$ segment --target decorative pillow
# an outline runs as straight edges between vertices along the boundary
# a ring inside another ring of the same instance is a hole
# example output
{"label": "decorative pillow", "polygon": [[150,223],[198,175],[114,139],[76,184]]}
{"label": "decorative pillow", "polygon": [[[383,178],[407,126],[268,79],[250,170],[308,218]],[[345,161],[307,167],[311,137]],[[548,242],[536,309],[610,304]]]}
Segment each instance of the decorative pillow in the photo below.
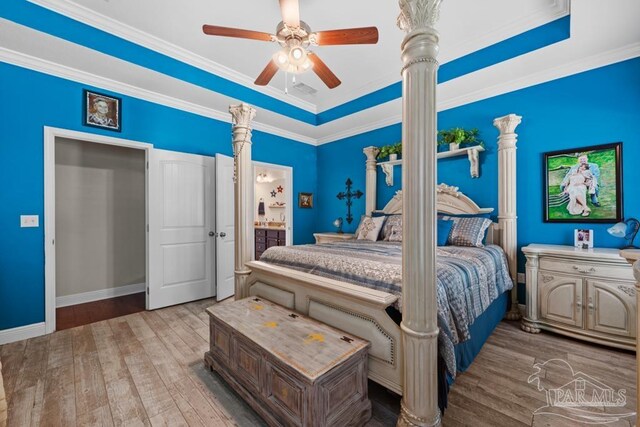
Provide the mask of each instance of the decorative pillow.
{"label": "decorative pillow", "polygon": [[[390,241],[389,237],[393,228],[395,227],[399,227],[400,235],[402,234],[402,215],[389,215],[385,221],[384,226],[382,230],[381,239],[386,241]],[[401,237],[400,239],[399,241],[401,241]]]}
{"label": "decorative pillow", "polygon": [[365,216],[362,219],[357,231],[356,238],[359,240],[364,240],[377,241],[385,219],[384,217],[374,217],[374,218]]}
{"label": "decorative pillow", "polygon": [[363,220],[367,217],[366,215],[362,214],[360,218],[359,224],[354,233],[354,237],[355,235],[357,239],[358,234],[359,235],[361,228],[363,224]]}
{"label": "decorative pillow", "polygon": [[448,245],[463,246],[482,247],[484,246],[483,242],[487,230],[491,223],[491,219],[476,217],[455,217],[443,216],[442,219],[453,221],[453,226],[449,236]]}
{"label": "decorative pillow", "polygon": [[390,231],[387,237],[385,237],[385,240],[392,242],[402,242],[402,234],[403,232],[402,227],[402,223],[401,221],[399,225],[392,226]]}
{"label": "decorative pillow", "polygon": [[449,238],[449,236],[454,224],[454,220],[447,220],[438,218],[437,225],[437,246],[446,246]]}

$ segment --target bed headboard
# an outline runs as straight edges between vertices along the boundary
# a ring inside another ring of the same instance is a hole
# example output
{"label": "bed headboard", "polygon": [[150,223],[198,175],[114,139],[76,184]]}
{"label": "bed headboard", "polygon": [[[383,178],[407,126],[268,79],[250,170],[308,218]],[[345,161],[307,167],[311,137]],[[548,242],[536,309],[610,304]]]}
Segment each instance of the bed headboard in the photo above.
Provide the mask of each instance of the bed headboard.
{"label": "bed headboard", "polygon": [[[505,251],[508,260],[510,273],[513,280],[517,282],[517,221],[516,208],[517,204],[516,195],[516,151],[517,135],[514,130],[521,123],[522,117],[515,114],[508,115],[494,119],[493,124],[499,131],[498,142],[498,172],[498,223],[493,223],[487,234],[487,242],[500,245]],[[492,212],[493,208],[481,208],[468,197],[460,192],[458,188],[441,183],[437,188],[437,210],[442,213],[457,214],[471,214]],[[362,149],[366,157],[366,212],[368,216],[376,209],[377,156],[379,148],[372,146]],[[402,213],[402,193],[398,192],[382,211],[376,212],[393,213]],[[513,319],[519,318],[516,293],[512,292],[512,311],[508,314],[508,318]]]}
{"label": "bed headboard", "polygon": [[[437,203],[437,209],[438,213],[455,215],[466,214],[488,214],[493,212],[494,208],[481,208],[469,197],[459,191],[458,187],[448,185],[443,182],[436,187]],[[382,210],[373,212],[389,215],[394,214],[402,214],[402,190],[398,190],[393,197]],[[499,227],[499,223],[492,223],[487,233],[487,237],[486,242],[491,243],[500,244]]]}

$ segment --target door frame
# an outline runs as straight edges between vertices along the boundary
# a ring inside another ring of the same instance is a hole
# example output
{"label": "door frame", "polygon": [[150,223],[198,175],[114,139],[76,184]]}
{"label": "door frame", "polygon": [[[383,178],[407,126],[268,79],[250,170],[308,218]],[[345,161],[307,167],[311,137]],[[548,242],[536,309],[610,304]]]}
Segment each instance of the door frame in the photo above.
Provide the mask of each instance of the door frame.
{"label": "door frame", "polygon": [[[266,167],[264,168],[283,170],[285,173],[285,185],[290,189],[285,208],[285,214],[288,225],[286,229],[286,246],[293,245],[293,167],[257,161],[252,161],[252,182],[254,186],[254,192],[255,194],[256,174],[256,167]],[[255,251],[252,250],[252,259],[255,255]],[[252,241],[256,236],[252,233]],[[253,206],[254,214],[255,212],[255,206]],[[252,246],[255,247],[255,241]],[[253,202],[255,205],[255,200]]]}
{"label": "door frame", "polygon": [[146,261],[145,272],[145,288],[148,289],[149,266],[149,233],[148,229],[149,199],[149,161],[150,151],[154,146],[149,143],[136,141],[90,133],[45,126],[44,131],[44,232],[45,254],[45,333],[51,333],[55,331],[56,325],[56,259],[55,236],[55,173],[56,169],[55,158],[55,148],[56,138],[65,138],[83,142],[95,143],[144,150],[145,154],[145,220],[147,227],[145,242]]}

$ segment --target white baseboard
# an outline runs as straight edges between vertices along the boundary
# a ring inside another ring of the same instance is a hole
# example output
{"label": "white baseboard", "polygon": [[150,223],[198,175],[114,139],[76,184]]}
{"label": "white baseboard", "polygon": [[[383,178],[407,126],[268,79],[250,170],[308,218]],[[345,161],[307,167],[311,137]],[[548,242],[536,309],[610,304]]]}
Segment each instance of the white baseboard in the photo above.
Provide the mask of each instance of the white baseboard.
{"label": "white baseboard", "polygon": [[146,283],[139,283],[130,285],[94,291],[59,297],[56,298],[56,308],[63,307],[95,301],[143,292],[146,290]]}
{"label": "white baseboard", "polygon": [[36,337],[38,336],[45,335],[46,332],[45,323],[41,322],[5,330],[0,330],[0,345],[6,344],[27,339]]}

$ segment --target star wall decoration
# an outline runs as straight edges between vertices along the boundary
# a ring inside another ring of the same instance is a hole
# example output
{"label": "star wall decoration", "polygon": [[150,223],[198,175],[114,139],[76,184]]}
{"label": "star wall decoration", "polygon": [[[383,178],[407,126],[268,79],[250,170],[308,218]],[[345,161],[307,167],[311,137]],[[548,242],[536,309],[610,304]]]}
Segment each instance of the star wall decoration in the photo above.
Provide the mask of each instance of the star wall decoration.
{"label": "star wall decoration", "polygon": [[282,186],[278,186],[277,188],[277,192],[280,193],[284,192],[283,191],[283,187]]}
{"label": "star wall decoration", "polygon": [[275,198],[277,193],[276,194],[276,190],[272,190],[270,193],[272,198]]}

